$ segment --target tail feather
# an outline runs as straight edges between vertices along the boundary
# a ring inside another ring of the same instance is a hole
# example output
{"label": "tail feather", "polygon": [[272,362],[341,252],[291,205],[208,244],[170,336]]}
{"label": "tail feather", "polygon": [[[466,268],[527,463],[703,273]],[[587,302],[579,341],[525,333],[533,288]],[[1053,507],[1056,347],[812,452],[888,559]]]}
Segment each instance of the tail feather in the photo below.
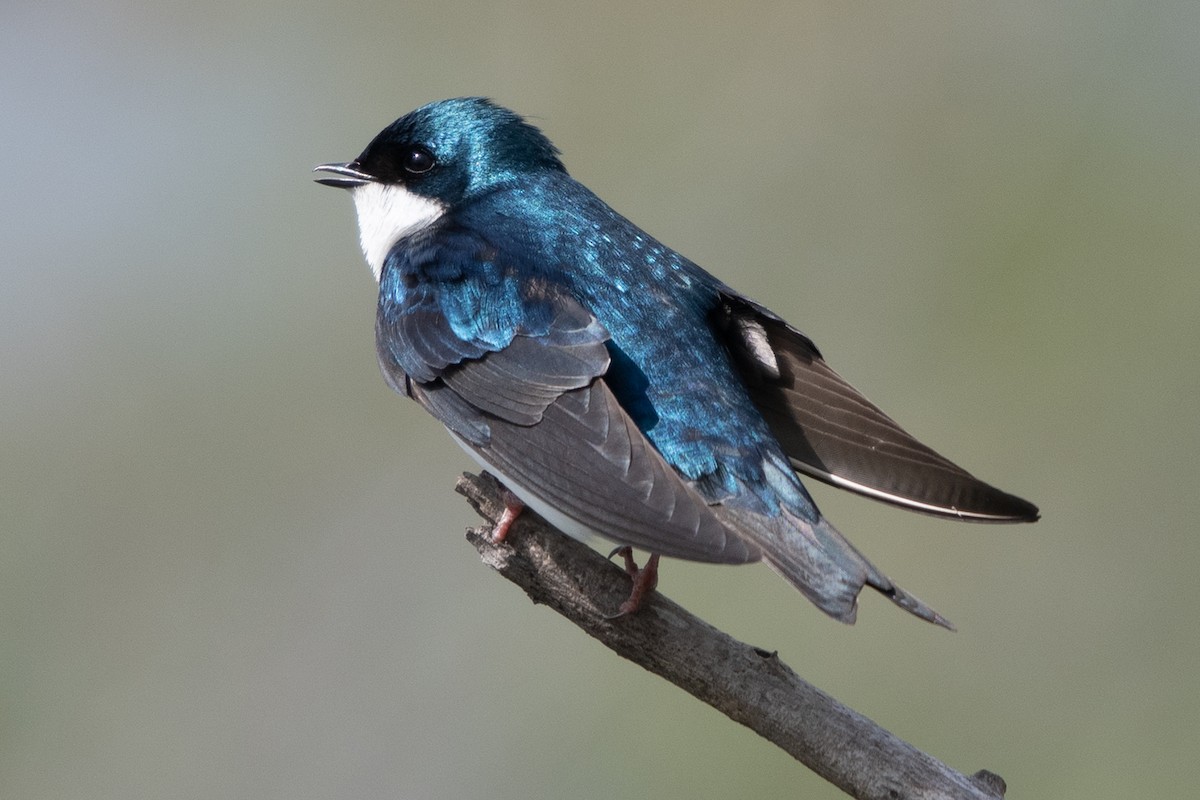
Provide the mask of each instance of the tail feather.
{"label": "tail feather", "polygon": [[930,607],[898,586],[878,570],[822,516],[812,523],[786,511],[775,516],[726,506],[723,513],[728,524],[760,548],[765,561],[823,611],[841,622],[852,624],[857,616],[857,598],[863,587],[869,584],[901,608],[926,621],[954,631],[953,624]]}

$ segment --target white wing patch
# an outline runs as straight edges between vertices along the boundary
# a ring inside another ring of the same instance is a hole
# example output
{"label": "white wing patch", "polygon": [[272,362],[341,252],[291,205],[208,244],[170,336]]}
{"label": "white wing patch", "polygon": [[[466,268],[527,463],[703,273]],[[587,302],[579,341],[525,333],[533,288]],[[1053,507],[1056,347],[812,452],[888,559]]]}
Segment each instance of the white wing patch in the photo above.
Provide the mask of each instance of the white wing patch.
{"label": "white wing patch", "polygon": [[770,344],[767,333],[763,326],[750,316],[734,316],[734,322],[749,355],[754,358],[758,366],[765,375],[774,380],[779,379],[781,374],[777,359],[773,349]]}
{"label": "white wing patch", "polygon": [[399,185],[370,182],[354,188],[352,194],[357,213],[360,232],[360,242],[366,260],[377,282],[380,280],[383,265],[388,253],[397,241],[435,222],[447,210],[441,203],[414,193]]}

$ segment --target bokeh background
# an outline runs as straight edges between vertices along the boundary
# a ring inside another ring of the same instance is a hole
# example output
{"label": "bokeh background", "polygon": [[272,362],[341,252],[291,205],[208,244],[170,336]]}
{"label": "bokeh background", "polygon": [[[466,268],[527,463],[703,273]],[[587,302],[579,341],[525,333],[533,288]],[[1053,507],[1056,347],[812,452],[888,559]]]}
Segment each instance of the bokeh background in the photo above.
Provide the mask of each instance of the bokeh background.
{"label": "bokeh background", "polygon": [[1197,480],[1200,308],[1200,7],[1193,2],[599,3],[7,2],[0,13],[0,133],[5,165],[0,214],[0,795],[6,798],[211,798],[840,797],[838,792],[756,736],[608,652],[482,566],[461,533],[475,518],[451,487],[469,462],[430,418],[383,387],[373,356],[374,286],[359,254],[350,199],[309,182],[314,163],[352,158],[392,118],[433,98],[484,93],[530,116],[558,143],[573,174],[649,231],[787,317],[816,339],[833,365],[910,429],[981,476],[1042,505],[1044,521],[1020,528],[962,526],[909,514],[818,487],[821,506],[880,567],[959,624],[955,635],[916,622],[869,594],[853,629],[827,620],[766,569],[666,565],[662,590],[735,636],[774,650],[811,681],[953,767],[1003,774],[1014,797],[1183,797],[1195,791],[1200,737]]}

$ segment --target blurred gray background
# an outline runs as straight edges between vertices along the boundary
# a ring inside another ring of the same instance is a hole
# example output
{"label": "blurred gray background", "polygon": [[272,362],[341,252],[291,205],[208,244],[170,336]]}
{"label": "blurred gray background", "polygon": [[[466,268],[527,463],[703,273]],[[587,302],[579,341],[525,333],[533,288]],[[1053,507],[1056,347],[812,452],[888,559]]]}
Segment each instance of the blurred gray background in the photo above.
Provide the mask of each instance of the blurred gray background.
{"label": "blurred gray background", "polygon": [[1038,526],[977,528],[925,518],[817,487],[822,508],[880,567],[959,624],[955,635],[919,623],[869,595],[853,629],[827,620],[767,569],[665,565],[662,590],[733,635],[778,652],[806,678],[952,766],[1003,774],[1013,797],[1173,797],[1195,791],[1200,734],[1197,478],[1200,305],[1200,5],[1179,3],[558,3],[8,2],[0,13],[0,129],[5,155],[0,260],[0,795],[6,798],[211,798],[840,797],[834,789],[746,730],[605,650],[483,567],[461,534],[476,519],[451,486],[469,462],[429,417],[385,388],[373,355],[374,285],[362,261],[349,197],[310,183],[314,163],[352,158],[380,128],[418,103],[483,93],[532,117],[562,149],[571,172],[650,232],[784,315],[816,339],[833,365],[905,426],[976,473],[1042,505]]}

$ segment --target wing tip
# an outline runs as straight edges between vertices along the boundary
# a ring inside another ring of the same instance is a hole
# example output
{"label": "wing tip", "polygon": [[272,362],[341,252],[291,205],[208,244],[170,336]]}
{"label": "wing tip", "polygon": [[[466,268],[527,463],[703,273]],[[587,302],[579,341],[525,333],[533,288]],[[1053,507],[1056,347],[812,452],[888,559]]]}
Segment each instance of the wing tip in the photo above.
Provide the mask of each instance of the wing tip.
{"label": "wing tip", "polygon": [[975,507],[977,510],[961,514],[955,509],[949,510],[949,514],[968,521],[1008,523],[1035,523],[1041,518],[1040,509],[1034,504],[1017,496],[1005,493],[988,485],[986,495]]}
{"label": "wing tip", "polygon": [[803,474],[844,490],[908,510],[961,521],[989,523],[1031,523],[1040,520],[1040,510],[1036,505],[1022,498],[1007,493],[968,475],[960,476],[960,486],[952,493],[959,495],[959,502],[937,499],[931,491],[888,490],[843,476],[794,458],[789,458],[792,467]]}

